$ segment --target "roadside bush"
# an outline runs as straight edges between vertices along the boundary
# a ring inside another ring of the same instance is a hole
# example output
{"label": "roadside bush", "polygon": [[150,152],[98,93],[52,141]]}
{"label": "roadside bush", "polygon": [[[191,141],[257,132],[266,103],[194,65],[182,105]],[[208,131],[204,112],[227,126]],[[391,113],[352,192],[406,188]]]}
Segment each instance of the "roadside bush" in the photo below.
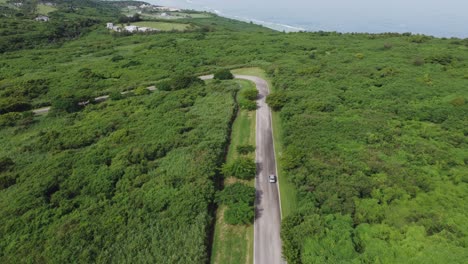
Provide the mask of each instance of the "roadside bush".
{"label": "roadside bush", "polygon": [[237,152],[240,154],[244,154],[244,155],[255,151],[255,146],[247,144],[248,145],[241,145],[237,146]]}
{"label": "roadside bush", "polygon": [[52,110],[59,112],[66,112],[70,113],[79,111],[82,107],[78,104],[82,101],[77,97],[73,95],[66,95],[58,98],[52,102]]}
{"label": "roadside bush", "polygon": [[248,88],[250,89],[245,89],[241,91],[242,96],[247,99],[250,100],[256,100],[258,96],[258,90],[254,88]]}
{"label": "roadside bush", "polygon": [[269,94],[266,99],[267,104],[275,111],[280,111],[282,108],[289,100],[287,96],[284,92],[274,92],[270,94]]}
{"label": "roadside bush", "polygon": [[133,93],[138,96],[141,95],[145,95],[150,93],[150,91],[144,87],[137,87],[139,88],[135,89]]}
{"label": "roadside bush", "polygon": [[227,164],[223,164],[222,171],[225,176],[232,176],[240,179],[249,180],[254,178],[256,174],[256,165],[254,160],[250,158],[246,157],[242,157],[238,158],[232,162]]}
{"label": "roadside bush", "polygon": [[255,214],[254,207],[244,203],[238,203],[236,204],[231,206],[225,211],[224,216],[225,221],[229,224],[234,225],[250,224],[253,222]]}
{"label": "roadside bush", "polygon": [[214,77],[214,79],[221,80],[229,80],[234,78],[233,74],[227,69],[222,69],[215,72]]}
{"label": "roadside bush", "polygon": [[171,84],[172,90],[176,90],[185,89],[193,85],[197,84],[204,85],[204,81],[195,76],[178,76],[172,80],[172,86]]}
{"label": "roadside bush", "polygon": [[224,204],[230,206],[239,203],[244,203],[248,205],[253,206],[255,199],[255,188],[241,183],[235,183],[225,187],[224,189],[216,194],[216,201],[221,204]]}
{"label": "roadside bush", "polygon": [[21,112],[29,110],[32,108],[31,104],[25,101],[14,99],[7,99],[6,101],[0,102],[0,114],[3,114],[11,112]]}
{"label": "roadside bush", "polygon": [[241,100],[243,99],[239,100],[239,107],[247,110],[252,111],[257,109],[257,104],[255,101],[245,100]]}
{"label": "roadside bush", "polygon": [[117,91],[110,93],[109,98],[112,100],[116,100],[114,101],[120,100],[124,98],[124,95],[120,92]]}

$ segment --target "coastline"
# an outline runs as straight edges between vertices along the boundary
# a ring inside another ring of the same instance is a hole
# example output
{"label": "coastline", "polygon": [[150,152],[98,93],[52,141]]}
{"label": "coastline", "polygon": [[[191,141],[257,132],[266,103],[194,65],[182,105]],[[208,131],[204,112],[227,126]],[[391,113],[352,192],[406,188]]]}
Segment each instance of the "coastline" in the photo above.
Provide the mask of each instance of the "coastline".
{"label": "coastline", "polygon": [[[193,1],[189,0],[185,0],[183,4],[172,3],[171,6],[174,7],[187,10],[202,11],[213,13],[219,16],[240,21],[245,22],[251,22],[255,24],[264,26],[274,30],[280,31],[291,32],[308,31],[304,28],[300,27],[286,24],[267,21],[262,20],[254,18],[247,17],[229,14],[216,9],[212,8],[208,6],[202,6],[196,5]],[[164,5],[165,2],[156,0],[142,0],[154,5]]]}
{"label": "coastline", "polygon": [[[290,19],[282,14],[277,17],[271,17],[271,15],[261,16],[265,13],[264,6],[254,4],[263,3],[267,0],[262,0],[254,1],[245,8],[250,10],[248,13],[239,6],[233,9],[232,6],[224,8],[220,5],[209,6],[210,1],[184,0],[141,0],[155,5],[170,6],[175,6],[180,9],[209,12],[224,17],[244,22],[251,22],[277,31],[292,32],[304,31],[309,32],[323,31],[328,32],[377,34],[388,33],[396,33],[401,34],[405,33],[418,34],[440,38],[458,38],[463,39],[468,37],[466,30],[460,28],[460,19],[451,19],[447,18],[444,23],[429,23],[425,17],[421,17],[421,21],[417,20],[413,23],[409,20],[407,16],[389,16],[376,18],[371,16],[367,19],[361,19],[355,16],[344,17],[331,21],[327,15],[330,9],[324,9],[314,16],[312,15],[305,20],[303,15],[295,16],[295,19]],[[263,13],[258,14],[255,12],[250,12],[254,9],[261,9]],[[245,6],[247,1],[243,1]],[[331,7],[327,5],[324,7]],[[294,9],[287,9],[290,11]]]}

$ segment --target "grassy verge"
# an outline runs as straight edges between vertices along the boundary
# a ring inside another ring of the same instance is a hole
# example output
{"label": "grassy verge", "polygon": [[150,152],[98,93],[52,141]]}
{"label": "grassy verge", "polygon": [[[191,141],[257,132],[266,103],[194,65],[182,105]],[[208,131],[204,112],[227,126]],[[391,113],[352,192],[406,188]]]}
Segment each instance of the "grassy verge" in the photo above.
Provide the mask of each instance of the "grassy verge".
{"label": "grassy verge", "polygon": [[[220,206],[217,212],[215,229],[211,260],[212,263],[217,263],[221,264],[228,263],[237,264],[253,263],[253,225],[243,226],[238,226],[228,225],[224,220],[224,206]],[[247,144],[255,145],[255,112],[240,109],[237,117],[233,124],[230,143],[227,156],[227,162],[237,158],[238,154],[236,150],[237,146]],[[244,89],[253,86],[251,82],[240,80],[236,80]],[[241,180],[232,178],[228,178],[224,182],[225,186]],[[243,182],[254,187],[254,180]],[[254,157],[255,153],[251,153],[252,157]]]}
{"label": "grassy verge", "polygon": [[161,30],[162,31],[181,30],[185,30],[189,28],[190,26],[189,24],[175,23],[160,22],[154,21],[142,21],[140,22],[136,22],[131,24],[133,25],[143,27],[148,27]]}
{"label": "grassy verge", "polygon": [[49,13],[57,10],[57,8],[43,4],[39,4],[37,7],[37,12],[40,14],[47,15]]}
{"label": "grassy verge", "polygon": [[[287,176],[282,167],[281,163],[283,152],[283,144],[282,140],[283,136],[283,131],[280,117],[278,112],[272,112],[272,117],[273,135],[275,147],[275,151],[277,162],[277,167],[278,173],[280,194],[281,198],[281,202],[282,216],[286,217],[297,208],[296,192],[294,185],[288,180]],[[274,87],[264,71],[259,68],[254,67],[250,68],[237,69],[232,71],[235,74],[251,75],[261,77],[267,81],[271,90],[274,91]]]}
{"label": "grassy verge", "polygon": [[273,112],[272,117],[273,135],[275,146],[275,151],[277,162],[277,166],[279,181],[280,182],[279,186],[281,197],[281,202],[282,216],[285,217],[292,213],[297,208],[296,191],[295,186],[290,182],[287,176],[282,167],[282,161],[281,163],[283,152],[283,144],[282,140],[283,136],[283,132],[281,124],[281,120],[278,113]]}

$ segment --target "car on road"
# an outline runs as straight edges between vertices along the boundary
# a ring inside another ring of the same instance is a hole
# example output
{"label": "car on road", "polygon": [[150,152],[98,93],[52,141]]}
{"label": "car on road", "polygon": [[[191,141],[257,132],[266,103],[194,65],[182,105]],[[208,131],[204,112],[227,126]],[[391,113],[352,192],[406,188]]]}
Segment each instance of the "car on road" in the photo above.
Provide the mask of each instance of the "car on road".
{"label": "car on road", "polygon": [[274,174],[270,174],[272,175],[269,175],[269,182],[272,183],[276,183],[277,179],[275,175]]}

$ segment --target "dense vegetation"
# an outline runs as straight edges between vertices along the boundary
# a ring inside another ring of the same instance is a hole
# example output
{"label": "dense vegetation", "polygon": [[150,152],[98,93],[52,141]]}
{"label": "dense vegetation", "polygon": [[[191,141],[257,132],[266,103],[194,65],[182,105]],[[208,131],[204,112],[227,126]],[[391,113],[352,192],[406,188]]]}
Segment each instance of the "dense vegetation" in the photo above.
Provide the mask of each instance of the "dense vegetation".
{"label": "dense vegetation", "polygon": [[227,223],[235,225],[242,224],[252,224],[254,219],[255,213],[254,207],[255,197],[255,187],[248,186],[240,182],[228,185],[221,191],[217,193],[217,199],[218,203],[226,205],[228,208],[224,214],[224,218]]}
{"label": "dense vegetation", "polygon": [[222,161],[234,105],[231,90],[219,84],[210,86],[192,86],[188,89],[174,92],[157,92],[147,96],[107,102],[94,106],[88,106],[86,110],[73,115],[55,117],[51,115],[20,131],[14,128],[4,129],[1,134],[8,137],[8,141],[2,141],[1,177],[2,186],[0,212],[2,223],[0,249],[3,263],[13,263],[20,260],[34,262],[72,262],[77,259],[85,262],[130,260],[140,262],[204,262],[207,258],[207,235],[211,218],[209,208],[213,198],[216,169]]}
{"label": "dense vegetation", "polygon": [[[16,9],[3,8],[0,23],[9,27],[17,23],[18,30],[2,26],[0,65],[0,209],[0,259],[2,263],[31,262],[179,262],[206,262],[211,211],[215,190],[215,177],[222,162],[235,104],[230,83],[214,82],[206,86],[192,76],[211,73],[221,68],[262,67],[269,75],[275,90],[268,101],[281,117],[285,150],[279,161],[287,172],[285,176],[297,189],[298,209],[284,219],[282,229],[284,253],[289,263],[441,263],[463,263],[467,258],[467,200],[468,72],[468,40],[436,38],[407,34],[280,33],[253,25],[216,17],[179,20],[199,25],[199,32],[174,32],[151,35],[117,36],[106,31],[103,18],[119,19],[113,8],[91,6],[68,13],[50,13],[93,21],[77,34],[67,35],[59,46],[49,39],[35,37],[38,28],[52,29],[51,24],[35,22],[31,17],[15,16]],[[114,100],[77,108],[75,102],[110,93]],[[45,117],[35,117],[28,110],[47,105],[62,109]],[[146,87],[155,84],[162,89],[146,96]],[[142,96],[124,97],[119,92],[134,90]],[[241,208],[232,214],[233,219],[247,211]],[[244,92],[245,101],[254,96]]]}
{"label": "dense vegetation", "polygon": [[96,25],[118,16],[118,10],[109,5],[97,1],[89,0],[51,0],[43,1],[54,5],[56,10],[48,14],[49,22],[39,21],[35,21],[35,18],[42,14],[38,8],[39,1],[31,0],[9,0],[4,3],[0,3],[0,53],[8,51],[26,48],[33,48],[42,45],[53,43],[60,43],[65,40],[79,37],[91,31],[92,27]]}
{"label": "dense vegetation", "polygon": [[233,79],[234,77],[232,73],[227,69],[223,69],[216,71],[214,74],[214,79],[221,80],[226,80]]}
{"label": "dense vegetation", "polygon": [[288,177],[297,187],[299,204],[297,212],[284,219],[282,230],[284,253],[290,263],[464,263],[468,257],[467,248],[468,227],[466,223],[468,186],[468,106],[465,102],[468,95],[468,51],[466,41],[427,38],[420,44],[420,37],[383,35],[339,35],[301,34],[288,38],[289,46],[294,46],[295,54],[302,53],[303,59],[291,57],[269,68],[278,93],[268,102],[275,102],[283,123],[285,151],[282,161]]}

